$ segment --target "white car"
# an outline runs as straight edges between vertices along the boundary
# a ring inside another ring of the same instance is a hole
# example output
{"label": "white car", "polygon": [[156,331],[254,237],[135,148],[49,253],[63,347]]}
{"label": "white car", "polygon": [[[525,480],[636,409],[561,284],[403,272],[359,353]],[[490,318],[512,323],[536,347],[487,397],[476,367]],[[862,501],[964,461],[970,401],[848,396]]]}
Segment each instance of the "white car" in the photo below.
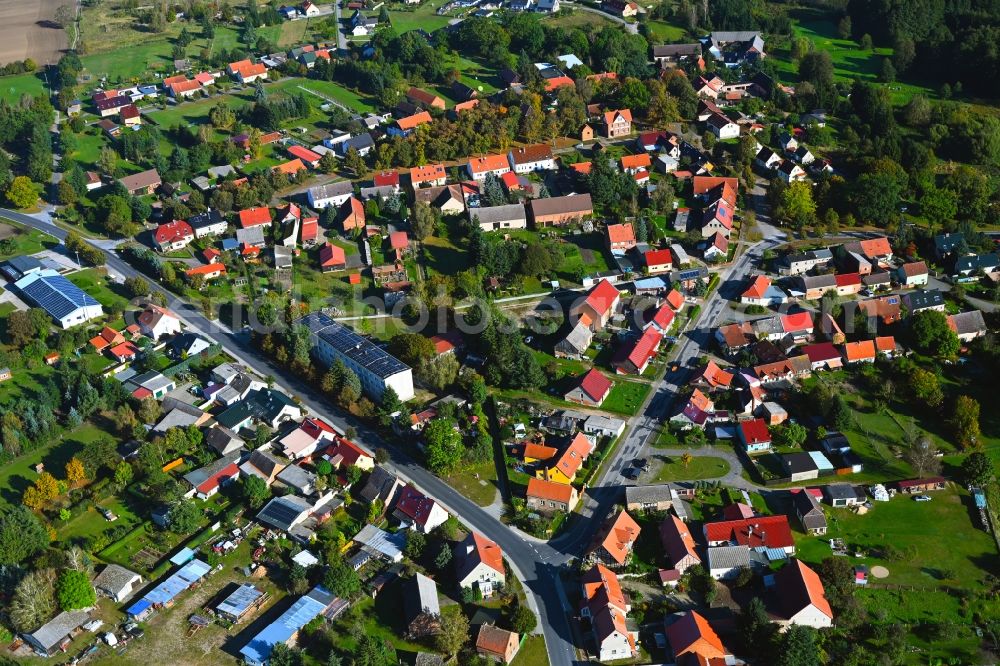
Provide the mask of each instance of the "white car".
{"label": "white car", "polygon": [[929,496],[925,495],[914,496],[914,501],[919,502],[927,502],[932,500],[933,499]]}

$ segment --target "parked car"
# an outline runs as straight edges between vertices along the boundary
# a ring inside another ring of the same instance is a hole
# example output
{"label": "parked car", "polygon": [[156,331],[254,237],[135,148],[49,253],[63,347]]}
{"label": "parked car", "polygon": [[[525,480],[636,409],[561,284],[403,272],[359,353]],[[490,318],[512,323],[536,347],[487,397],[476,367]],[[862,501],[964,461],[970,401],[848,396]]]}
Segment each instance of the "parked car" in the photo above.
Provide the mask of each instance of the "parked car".
{"label": "parked car", "polygon": [[919,495],[914,497],[914,501],[919,502],[927,502],[932,500],[931,496],[925,495]]}

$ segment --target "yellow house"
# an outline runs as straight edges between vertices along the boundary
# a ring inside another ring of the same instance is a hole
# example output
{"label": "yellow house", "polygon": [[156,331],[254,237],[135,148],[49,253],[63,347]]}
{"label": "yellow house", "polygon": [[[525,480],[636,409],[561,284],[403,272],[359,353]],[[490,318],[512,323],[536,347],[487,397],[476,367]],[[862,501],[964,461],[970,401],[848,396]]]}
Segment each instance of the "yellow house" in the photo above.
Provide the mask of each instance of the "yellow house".
{"label": "yellow house", "polygon": [[523,462],[527,464],[542,462],[547,461],[555,457],[558,452],[556,448],[537,443],[525,443],[523,453]]}
{"label": "yellow house", "polygon": [[567,484],[571,484],[575,479],[576,474],[583,463],[593,451],[593,445],[589,439],[581,433],[577,434],[569,445],[562,453],[553,465],[536,473],[536,477],[552,482]]}

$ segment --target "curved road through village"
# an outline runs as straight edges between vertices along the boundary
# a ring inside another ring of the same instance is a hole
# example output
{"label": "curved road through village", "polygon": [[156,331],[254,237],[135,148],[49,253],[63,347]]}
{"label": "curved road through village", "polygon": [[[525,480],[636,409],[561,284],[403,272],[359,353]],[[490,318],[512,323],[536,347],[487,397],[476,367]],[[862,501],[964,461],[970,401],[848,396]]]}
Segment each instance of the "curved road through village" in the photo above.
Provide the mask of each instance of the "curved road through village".
{"label": "curved road through village", "polygon": [[[412,482],[472,528],[500,545],[516,575],[528,589],[528,602],[539,615],[539,631],[544,635],[550,666],[573,666],[588,662],[577,659],[576,642],[568,618],[573,615],[562,584],[561,572],[586,549],[606,514],[622,499],[622,473],[630,459],[641,454],[657,432],[686,373],[684,367],[659,379],[642,407],[629,419],[623,440],[603,463],[599,476],[586,492],[587,502],[562,534],[548,542],[533,538],[505,524],[421,466],[405,452],[385,442],[378,433],[360,423],[348,419],[315,396],[315,391],[287,369],[278,366],[251,346],[246,337],[206,318],[199,309],[152,282],[151,286],[167,298],[168,305],[190,329],[219,344],[231,356],[262,373],[270,373],[283,388],[300,398],[304,407],[342,429],[353,426],[357,432],[356,441],[370,451],[383,446],[393,455],[389,466],[403,478]],[[698,319],[671,353],[683,367],[697,357],[726,306],[721,292],[732,280],[741,278],[763,251],[780,244],[782,234],[762,223],[767,238],[751,246],[721,274],[720,286],[704,303]],[[29,215],[0,208],[0,215],[64,241],[68,233],[53,223],[48,213]],[[109,273],[123,278],[145,275],[118,257],[109,243],[87,241],[104,252]],[[738,478],[740,465],[730,461],[739,485],[748,486],[748,482]],[[695,455],[720,455],[716,450],[691,451]]]}

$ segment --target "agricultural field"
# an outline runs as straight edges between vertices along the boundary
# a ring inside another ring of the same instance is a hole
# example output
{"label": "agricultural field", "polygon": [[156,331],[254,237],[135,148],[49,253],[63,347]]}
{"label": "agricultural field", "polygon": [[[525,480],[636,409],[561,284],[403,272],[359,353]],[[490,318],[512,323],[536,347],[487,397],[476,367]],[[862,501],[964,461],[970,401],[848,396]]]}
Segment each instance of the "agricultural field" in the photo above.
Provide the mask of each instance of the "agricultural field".
{"label": "agricultural field", "polygon": [[54,22],[57,8],[64,3],[60,0],[34,0],[27,2],[16,0],[1,0],[0,6],[0,64],[23,60],[30,58],[40,65],[53,64],[58,60],[62,52],[68,45],[67,33]]}

